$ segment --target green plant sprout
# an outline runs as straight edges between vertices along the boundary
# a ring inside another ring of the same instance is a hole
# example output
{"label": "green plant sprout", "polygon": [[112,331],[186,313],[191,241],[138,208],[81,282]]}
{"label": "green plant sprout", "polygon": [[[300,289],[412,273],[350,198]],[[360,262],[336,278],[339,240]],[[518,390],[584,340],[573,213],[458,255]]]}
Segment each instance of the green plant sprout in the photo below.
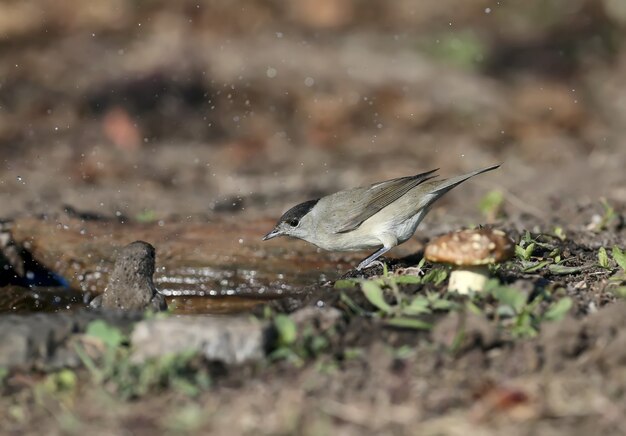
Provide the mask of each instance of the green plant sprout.
{"label": "green plant sprout", "polygon": [[608,202],[605,198],[601,198],[600,201],[603,211],[602,215],[597,222],[593,222],[589,228],[594,231],[599,232],[608,229],[609,225],[619,218],[615,210]]}
{"label": "green plant sprout", "polygon": [[503,216],[502,209],[504,202],[504,194],[500,191],[494,190],[486,194],[480,201],[478,207],[482,214],[488,222],[492,222]]}
{"label": "green plant sprout", "polygon": [[531,302],[527,301],[527,296],[514,288],[502,285],[495,279],[488,284],[488,291],[498,303],[496,310],[496,315],[503,325],[510,330],[512,335],[516,337],[534,337],[538,332],[540,325],[543,321],[557,321],[563,319],[573,306],[573,300],[568,297],[564,297],[550,304],[544,312],[539,311],[541,303],[550,299],[544,294],[539,294]]}
{"label": "green plant sprout", "polygon": [[76,344],[75,349],[80,359],[91,375],[91,379],[94,384],[105,387],[124,399],[138,398],[156,390],[171,387],[188,396],[196,396],[203,390],[208,389],[211,383],[210,377],[204,368],[192,368],[192,363],[196,357],[197,351],[190,351],[168,355],[141,363],[136,363],[131,360],[128,338],[117,328],[109,325],[100,319],[89,323],[84,336],[100,341],[104,348],[102,355],[97,358],[90,356],[82,345]]}
{"label": "green plant sprout", "polygon": [[[438,285],[445,281],[449,271],[445,268],[434,268],[430,270],[422,277],[411,275],[394,275],[390,273],[386,265],[384,265],[382,277],[366,279],[348,279],[340,280],[335,283],[335,289],[343,289],[359,287],[368,301],[377,310],[370,314],[384,319],[386,325],[396,327],[423,330],[432,328],[431,324],[418,318],[419,316],[441,310],[449,310],[457,304],[435,293],[424,295],[411,296],[403,294],[400,289],[400,285],[415,284],[424,284],[431,283]],[[365,310],[357,305],[347,294],[341,293],[341,300],[350,310],[359,315],[368,314]],[[388,302],[385,296],[387,290],[393,297],[393,302]],[[420,267],[425,262],[421,260]]]}

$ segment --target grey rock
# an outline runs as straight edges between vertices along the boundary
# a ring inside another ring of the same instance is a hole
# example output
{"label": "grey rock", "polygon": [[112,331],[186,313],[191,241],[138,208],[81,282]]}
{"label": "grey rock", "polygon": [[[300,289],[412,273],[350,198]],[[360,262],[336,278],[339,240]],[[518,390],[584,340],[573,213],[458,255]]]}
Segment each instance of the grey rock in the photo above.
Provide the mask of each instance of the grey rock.
{"label": "grey rock", "polygon": [[28,338],[27,329],[23,326],[17,326],[9,330],[5,330],[0,340],[0,367],[10,368],[23,365],[28,359],[29,355]]}
{"label": "grey rock", "polygon": [[76,335],[84,332],[91,321],[99,319],[128,332],[136,321],[140,319],[141,314],[129,312],[116,312],[112,311],[101,314],[85,311],[71,313],[67,312],[54,314],[49,313],[30,315],[0,315],[0,329],[3,333],[0,337],[0,367],[26,369],[50,370],[65,367],[72,367],[79,366],[80,362],[71,341]]}
{"label": "grey rock", "polygon": [[129,310],[140,310],[151,309],[156,311],[168,309],[164,296],[158,293],[153,281],[153,277],[155,269],[155,250],[153,246],[143,241],[135,241],[122,249],[117,257],[107,286],[102,295],[95,298],[89,305],[93,308],[99,308]]}
{"label": "grey rock", "polygon": [[263,359],[266,342],[266,337],[268,329],[267,324],[246,318],[235,318],[186,316],[163,319],[155,319],[143,321],[136,325],[131,337],[131,341],[133,348],[133,361],[138,362],[170,354],[188,351],[197,351],[210,361],[218,361],[227,364],[238,364]]}

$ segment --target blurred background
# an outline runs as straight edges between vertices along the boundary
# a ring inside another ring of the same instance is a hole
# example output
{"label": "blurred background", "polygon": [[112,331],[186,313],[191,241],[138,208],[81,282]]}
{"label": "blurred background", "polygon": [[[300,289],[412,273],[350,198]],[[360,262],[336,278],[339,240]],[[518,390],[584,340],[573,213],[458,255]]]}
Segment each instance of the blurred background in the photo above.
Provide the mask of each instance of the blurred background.
{"label": "blurred background", "polygon": [[626,203],[626,2],[622,0],[540,0],[529,2],[475,0],[400,0],[382,3],[369,0],[214,1],[116,0],[90,2],[71,0],[1,0],[0,5],[0,208],[3,217],[76,209],[109,216],[125,216],[145,221],[220,214],[275,217],[294,203],[331,191],[438,168],[444,176],[503,161],[502,170],[477,179],[447,196],[438,212],[478,216],[480,200],[489,192],[501,193],[509,217],[527,214],[543,219],[579,220],[579,209],[599,206],[600,196],[615,204]]}

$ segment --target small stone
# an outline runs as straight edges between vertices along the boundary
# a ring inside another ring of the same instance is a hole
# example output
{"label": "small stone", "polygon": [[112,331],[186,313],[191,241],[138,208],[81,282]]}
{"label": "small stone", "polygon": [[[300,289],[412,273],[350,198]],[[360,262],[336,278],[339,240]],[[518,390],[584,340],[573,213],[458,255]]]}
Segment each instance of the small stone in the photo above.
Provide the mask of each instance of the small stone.
{"label": "small stone", "polygon": [[23,328],[14,328],[4,331],[0,340],[0,367],[8,368],[15,367],[21,367],[26,365],[30,358],[28,343],[29,339],[27,329]]}
{"label": "small stone", "polygon": [[204,356],[207,360],[221,362],[227,364],[241,364],[247,362],[263,359],[266,342],[267,325],[247,318],[232,318],[188,316],[182,317],[142,321],[136,325],[131,337],[131,342],[134,350],[132,358],[137,362],[170,354],[191,351],[196,351]]}
{"label": "small stone", "polygon": [[89,305],[93,308],[99,308],[129,310],[140,310],[151,309],[156,311],[168,309],[164,296],[158,293],[153,281],[153,277],[155,270],[155,250],[153,246],[143,241],[135,241],[122,249],[116,259],[114,267],[106,288],[101,296],[95,298]]}

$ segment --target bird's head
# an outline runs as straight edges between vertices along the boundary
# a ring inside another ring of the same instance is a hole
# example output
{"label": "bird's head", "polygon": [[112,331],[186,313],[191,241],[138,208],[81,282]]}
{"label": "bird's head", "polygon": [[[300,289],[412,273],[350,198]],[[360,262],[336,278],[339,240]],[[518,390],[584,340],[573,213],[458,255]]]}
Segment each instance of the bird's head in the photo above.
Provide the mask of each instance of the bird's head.
{"label": "bird's head", "polygon": [[263,240],[268,240],[280,236],[288,236],[307,240],[313,230],[313,221],[311,212],[320,199],[315,199],[296,205],[290,209],[281,216],[273,229],[263,237]]}

